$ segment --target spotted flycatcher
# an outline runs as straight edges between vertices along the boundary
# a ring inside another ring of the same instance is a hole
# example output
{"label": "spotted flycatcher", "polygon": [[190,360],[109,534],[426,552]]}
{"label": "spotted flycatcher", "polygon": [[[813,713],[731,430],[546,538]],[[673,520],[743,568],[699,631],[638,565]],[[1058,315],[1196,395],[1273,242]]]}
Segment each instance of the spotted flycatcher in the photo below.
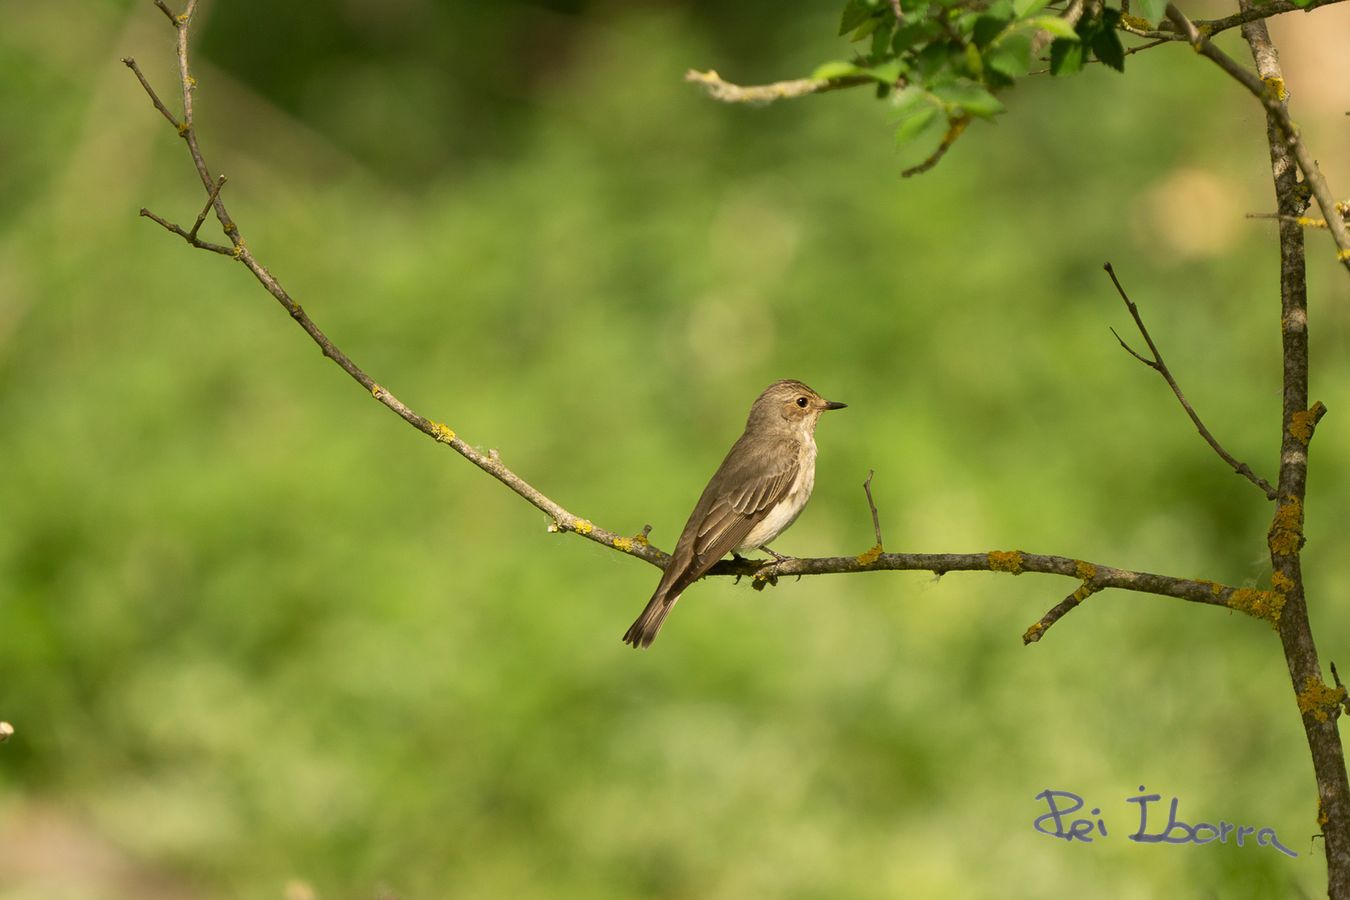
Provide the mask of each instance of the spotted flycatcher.
{"label": "spotted flycatcher", "polygon": [[813,491],[816,454],[814,431],[822,411],[844,408],[847,404],[827,401],[802,382],[785,379],[771,385],[754,401],[744,430],[708,484],[684,528],[658,587],[642,613],[622,638],[636,648],[650,646],[680,594],[729,552],[761,548],[778,559],[786,559],[765,546],[795,522]]}

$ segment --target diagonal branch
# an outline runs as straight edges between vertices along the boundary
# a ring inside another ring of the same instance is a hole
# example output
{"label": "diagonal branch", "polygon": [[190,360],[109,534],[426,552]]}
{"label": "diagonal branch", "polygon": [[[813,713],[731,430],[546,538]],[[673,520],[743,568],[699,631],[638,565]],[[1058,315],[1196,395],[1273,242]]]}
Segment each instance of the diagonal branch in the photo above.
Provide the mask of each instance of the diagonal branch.
{"label": "diagonal branch", "polygon": [[1141,317],[1137,307],[1128,296],[1116,275],[1111,263],[1107,262],[1104,267],[1134,320],[1152,355],[1152,359],[1148,359],[1134,350],[1112,329],[1122,347],[1138,360],[1161,375],[1169,386],[1200,434],[1213,450],[1237,473],[1261,489],[1270,500],[1275,500],[1277,496],[1275,488],[1267,481],[1258,475],[1245,463],[1239,461],[1224,449],[1202,421],[1184,394],[1161,355]]}
{"label": "diagonal branch", "polygon": [[[1337,258],[1350,273],[1350,228],[1337,213],[1336,201],[1317,163],[1302,140],[1285,104],[1287,94],[1282,76],[1259,76],[1249,71],[1220,49],[1172,3],[1167,5],[1167,15],[1177,29],[1183,33],[1196,51],[1209,59],[1242,85],[1260,101],[1286,141],[1303,177],[1322,211],[1337,248]],[[1263,20],[1257,19],[1247,25],[1263,24]]]}
{"label": "diagonal branch", "polygon": [[[220,195],[223,178],[213,179],[196,141],[192,113],[192,94],[197,84],[190,73],[187,40],[197,0],[189,0],[184,15],[170,17],[177,31],[177,51],[185,111],[181,123],[161,108],[183,137],[207,192],[207,208],[213,209],[231,243],[230,247],[205,241],[197,236],[201,221],[188,230],[144,209],[141,213],[192,246],[238,260],[281,305],[323,353],[382,404],[412,426],[458,453],[550,517],[549,531],[571,532],[664,569],[670,557],[647,541],[649,526],[633,537],[609,531],[571,513],[504,465],[496,451],[480,452],[445,425],[415,412],[372,378],[335,345],[265,267],[255,259]],[[882,553],[879,520],[870,492],[870,474],[866,488],[878,545],[857,557],[797,558],[780,561],[722,560],[708,574],[720,576],[755,576],[772,565],[775,576],[814,575],[880,571],[925,571],[940,575],[954,571],[1000,572],[1014,575],[1030,572],[1077,578],[1097,590],[1113,588],[1232,609],[1272,622],[1280,621],[1283,594],[1094,564],[1068,557],[1005,551],[961,554],[943,553]],[[133,61],[126,60],[157,107],[163,107]],[[1064,614],[1067,609],[1043,617],[1038,634]]]}

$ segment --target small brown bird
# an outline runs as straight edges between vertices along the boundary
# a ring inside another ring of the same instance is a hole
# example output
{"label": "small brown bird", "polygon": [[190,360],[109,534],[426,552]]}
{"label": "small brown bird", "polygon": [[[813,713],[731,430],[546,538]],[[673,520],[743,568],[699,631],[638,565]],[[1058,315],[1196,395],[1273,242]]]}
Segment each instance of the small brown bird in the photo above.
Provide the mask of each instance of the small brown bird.
{"label": "small brown bird", "polygon": [[645,609],[622,638],[634,647],[649,647],[680,594],[728,553],[761,548],[779,560],[787,559],[765,546],[795,522],[813,491],[816,454],[814,431],[822,411],[845,408],[847,404],[827,401],[801,381],[783,380],[770,385],[753,403],[744,431],[709,482],[685,526],[661,580]]}

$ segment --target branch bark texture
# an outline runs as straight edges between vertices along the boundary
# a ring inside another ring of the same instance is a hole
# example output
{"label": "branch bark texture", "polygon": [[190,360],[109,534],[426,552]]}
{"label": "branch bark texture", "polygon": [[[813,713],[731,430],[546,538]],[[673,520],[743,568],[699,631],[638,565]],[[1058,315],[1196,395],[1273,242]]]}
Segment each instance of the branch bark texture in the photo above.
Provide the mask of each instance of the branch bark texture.
{"label": "branch bark texture", "polygon": [[[1268,109],[1267,134],[1279,220],[1283,389],[1282,435],[1277,507],[1268,538],[1275,583],[1284,592],[1285,602],[1278,630],[1314,766],[1319,798],[1317,821],[1323,835],[1328,866],[1328,894],[1334,898],[1350,898],[1350,790],[1338,725],[1339,708],[1328,708],[1327,699],[1342,700],[1346,690],[1325,685],[1310,623],[1301,566],[1309,441],[1325,408],[1318,404],[1309,409],[1309,358],[1304,233],[1297,220],[1308,202],[1300,190],[1298,167],[1285,125],[1286,116]],[[1241,26],[1262,82],[1284,84],[1278,54],[1263,20],[1256,19]]]}

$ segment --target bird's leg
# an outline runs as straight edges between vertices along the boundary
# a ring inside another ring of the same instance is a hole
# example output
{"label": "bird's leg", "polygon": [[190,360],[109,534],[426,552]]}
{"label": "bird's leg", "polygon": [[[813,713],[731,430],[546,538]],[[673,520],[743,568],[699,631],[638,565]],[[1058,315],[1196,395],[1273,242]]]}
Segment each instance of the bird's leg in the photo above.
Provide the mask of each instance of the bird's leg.
{"label": "bird's leg", "polygon": [[793,560],[793,558],[778,553],[766,545],[761,545],[759,549],[769,554],[774,561],[764,566],[755,573],[755,588],[761,590],[766,583],[776,586],[778,569],[782,564]]}

